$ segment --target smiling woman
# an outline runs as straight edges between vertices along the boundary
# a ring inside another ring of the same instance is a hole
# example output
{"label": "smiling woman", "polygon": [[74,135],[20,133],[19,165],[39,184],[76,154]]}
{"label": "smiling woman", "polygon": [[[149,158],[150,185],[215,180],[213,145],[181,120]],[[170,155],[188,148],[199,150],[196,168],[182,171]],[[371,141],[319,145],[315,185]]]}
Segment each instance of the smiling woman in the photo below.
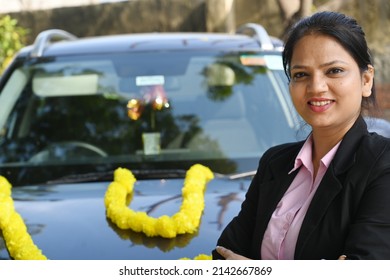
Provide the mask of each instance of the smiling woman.
{"label": "smiling woman", "polygon": [[375,108],[374,69],[363,31],[355,20],[343,14],[332,12],[320,12],[298,22],[290,31],[283,54],[284,67],[289,81],[289,90],[296,110],[311,127],[311,133],[305,141],[276,146],[265,152],[239,213],[224,230],[213,253],[213,258],[238,259],[244,258],[265,259],[348,259],[390,259],[390,204],[390,139],[368,131],[363,116],[363,110]]}
{"label": "smiling woman", "polygon": [[[352,126],[360,114],[362,99],[370,96],[373,83],[374,71],[372,65],[367,65],[366,69],[361,72],[358,65],[348,51],[333,38],[327,35],[316,34],[302,37],[297,43],[295,47],[296,48],[291,59],[290,74],[292,78],[290,82],[290,91],[295,108],[303,118],[313,129],[313,136],[318,139],[322,139],[322,133],[332,133],[334,135],[334,140],[328,144],[334,146]],[[322,158],[324,154],[322,153],[316,157]],[[327,128],[326,131],[321,128]]]}

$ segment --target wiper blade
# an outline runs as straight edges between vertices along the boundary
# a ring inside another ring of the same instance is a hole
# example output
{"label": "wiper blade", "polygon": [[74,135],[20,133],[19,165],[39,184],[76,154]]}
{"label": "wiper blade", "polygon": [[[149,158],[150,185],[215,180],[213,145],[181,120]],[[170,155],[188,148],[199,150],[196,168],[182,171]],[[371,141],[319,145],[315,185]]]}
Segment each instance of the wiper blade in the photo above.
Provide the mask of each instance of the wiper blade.
{"label": "wiper blade", "polygon": [[253,170],[251,171],[245,172],[229,175],[228,176],[227,175],[228,179],[232,180],[241,179],[249,177],[253,177],[256,174],[257,170]]}
{"label": "wiper blade", "polygon": [[137,179],[160,179],[179,178],[184,178],[186,174],[187,170],[179,169],[139,169],[135,170],[131,170],[134,175]]}
{"label": "wiper blade", "polygon": [[49,180],[45,183],[50,184],[63,184],[89,182],[93,182],[105,180],[112,180],[113,178],[113,171],[106,171],[104,172],[95,172],[80,174],[72,174],[61,177],[57,179],[51,180]]}
{"label": "wiper blade", "polygon": [[[105,171],[101,172],[95,172],[80,174],[72,174],[61,177],[57,179],[47,181],[46,184],[64,184],[88,182],[107,181],[112,181],[114,177],[114,171]],[[186,174],[187,170],[175,169],[136,169],[131,171],[137,180],[148,179],[159,179],[180,178],[184,178]]]}

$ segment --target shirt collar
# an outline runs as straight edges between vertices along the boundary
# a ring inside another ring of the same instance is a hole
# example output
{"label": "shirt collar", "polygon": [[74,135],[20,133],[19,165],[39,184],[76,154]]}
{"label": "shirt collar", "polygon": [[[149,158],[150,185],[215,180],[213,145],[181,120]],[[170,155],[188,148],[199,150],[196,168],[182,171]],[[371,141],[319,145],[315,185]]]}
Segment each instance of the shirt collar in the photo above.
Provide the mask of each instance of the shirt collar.
{"label": "shirt collar", "polygon": [[[312,163],[312,134],[310,134],[310,135],[306,140],[304,144],[298,154],[295,160],[294,166],[293,169],[287,174],[290,174],[299,168],[303,165],[308,169],[310,170],[313,164]],[[340,140],[321,160],[322,164],[323,164],[328,168],[341,142]]]}

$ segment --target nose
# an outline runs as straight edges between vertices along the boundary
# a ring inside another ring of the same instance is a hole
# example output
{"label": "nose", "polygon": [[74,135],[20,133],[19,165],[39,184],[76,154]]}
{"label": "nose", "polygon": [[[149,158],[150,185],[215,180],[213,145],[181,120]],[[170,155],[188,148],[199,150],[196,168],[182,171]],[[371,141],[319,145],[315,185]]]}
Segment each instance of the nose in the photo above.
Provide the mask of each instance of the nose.
{"label": "nose", "polygon": [[325,76],[318,73],[313,73],[308,80],[307,89],[307,91],[313,94],[316,94],[326,92],[328,89],[326,78]]}

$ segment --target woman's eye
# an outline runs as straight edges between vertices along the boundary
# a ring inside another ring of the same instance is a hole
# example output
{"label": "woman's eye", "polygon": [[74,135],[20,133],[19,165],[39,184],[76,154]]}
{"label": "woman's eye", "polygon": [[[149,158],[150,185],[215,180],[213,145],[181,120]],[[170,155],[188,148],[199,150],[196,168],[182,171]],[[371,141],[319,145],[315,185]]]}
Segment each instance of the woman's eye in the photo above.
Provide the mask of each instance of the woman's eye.
{"label": "woman's eye", "polygon": [[344,71],[342,69],[338,68],[331,68],[333,69],[329,69],[328,73],[331,74],[336,74],[341,73]]}
{"label": "woman's eye", "polygon": [[296,72],[298,73],[294,73],[292,77],[294,81],[295,81],[301,78],[306,76],[306,73],[302,72]]}

